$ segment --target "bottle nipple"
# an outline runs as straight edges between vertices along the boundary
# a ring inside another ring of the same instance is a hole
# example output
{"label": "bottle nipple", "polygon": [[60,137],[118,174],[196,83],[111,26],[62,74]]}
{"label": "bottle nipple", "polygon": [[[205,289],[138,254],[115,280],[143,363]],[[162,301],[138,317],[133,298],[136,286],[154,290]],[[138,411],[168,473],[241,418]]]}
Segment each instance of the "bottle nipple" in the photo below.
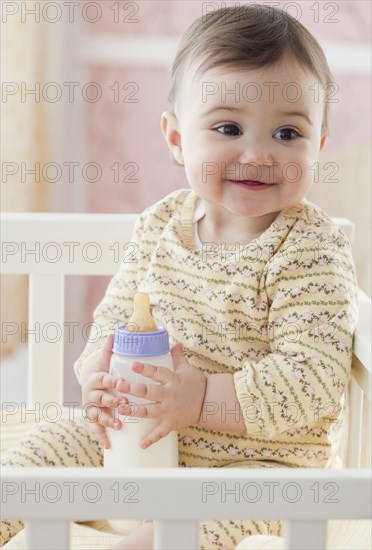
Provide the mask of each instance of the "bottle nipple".
{"label": "bottle nipple", "polygon": [[126,326],[126,330],[132,332],[153,332],[158,330],[150,311],[150,300],[148,294],[143,292],[137,292],[134,298],[134,309],[133,313]]}

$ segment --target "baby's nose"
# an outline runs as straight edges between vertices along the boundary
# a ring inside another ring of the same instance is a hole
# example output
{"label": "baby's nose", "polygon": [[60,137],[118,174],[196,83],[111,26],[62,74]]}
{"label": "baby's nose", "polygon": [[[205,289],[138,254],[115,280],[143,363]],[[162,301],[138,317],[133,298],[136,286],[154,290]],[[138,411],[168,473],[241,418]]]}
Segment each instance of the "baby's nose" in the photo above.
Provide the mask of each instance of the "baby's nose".
{"label": "baby's nose", "polygon": [[249,164],[258,165],[258,166],[272,163],[274,159],[270,150],[267,144],[262,141],[251,139],[244,143],[238,153],[237,161],[242,165]]}

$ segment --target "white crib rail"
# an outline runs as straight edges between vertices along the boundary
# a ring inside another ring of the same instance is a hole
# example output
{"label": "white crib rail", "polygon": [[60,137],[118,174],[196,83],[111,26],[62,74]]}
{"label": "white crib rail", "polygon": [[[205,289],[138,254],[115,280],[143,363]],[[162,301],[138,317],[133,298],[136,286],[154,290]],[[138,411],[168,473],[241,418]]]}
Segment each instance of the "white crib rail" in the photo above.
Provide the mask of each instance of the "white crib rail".
{"label": "white crib rail", "polygon": [[[9,468],[2,470],[3,516],[9,519],[25,518],[29,549],[68,549],[68,520],[102,520],[102,514],[113,519],[141,519],[152,517],[156,522],[156,550],[198,549],[198,521],[202,519],[282,519],[284,523],[285,548],[291,550],[318,550],[326,548],[326,528],[328,519],[369,519],[371,512],[371,487],[367,470],[278,469],[274,470],[197,468],[128,470],[126,475],[115,476],[101,469],[89,468]],[[45,524],[53,526],[49,531],[45,531]]]}
{"label": "white crib rail", "polygon": [[352,372],[349,389],[348,444],[346,458],[346,466],[354,468],[362,467],[367,468],[371,468],[371,363],[372,359],[371,342],[371,301],[365,293],[359,290],[359,318],[354,338]]}
{"label": "white crib rail", "polygon": [[[155,549],[198,548],[198,519],[282,519],[285,523],[285,549],[326,549],[326,527],[328,518],[364,519],[370,518],[370,471],[353,468],[368,467],[370,461],[366,453],[370,443],[370,430],[362,437],[362,425],[367,409],[362,403],[370,403],[371,364],[370,313],[371,300],[360,291],[361,312],[355,337],[350,400],[349,440],[347,459],[348,470],[259,470],[221,469],[134,470],[114,479],[101,469],[11,468],[2,470],[3,516],[12,519],[21,517],[26,520],[27,548],[38,549],[69,548],[69,521],[127,517],[136,519],[152,517],[156,520]],[[2,217],[2,273],[29,273],[29,325],[56,323],[63,333],[64,310],[63,305],[64,275],[111,275],[117,271],[124,250],[130,240],[136,215],[4,213]],[[59,339],[60,344],[49,344],[42,340],[36,343],[31,337],[29,344],[29,380],[28,407],[54,402],[63,403],[63,338]],[[113,498],[113,487],[128,487],[127,483],[135,483],[141,494],[140,503],[124,502],[119,506]],[[354,231],[351,222],[335,219],[352,241]],[[36,507],[29,498],[33,489],[39,497]],[[99,492],[97,500],[87,494],[88,488]],[[54,366],[54,376],[50,379],[50,363]],[[74,497],[70,503],[72,489]]]}

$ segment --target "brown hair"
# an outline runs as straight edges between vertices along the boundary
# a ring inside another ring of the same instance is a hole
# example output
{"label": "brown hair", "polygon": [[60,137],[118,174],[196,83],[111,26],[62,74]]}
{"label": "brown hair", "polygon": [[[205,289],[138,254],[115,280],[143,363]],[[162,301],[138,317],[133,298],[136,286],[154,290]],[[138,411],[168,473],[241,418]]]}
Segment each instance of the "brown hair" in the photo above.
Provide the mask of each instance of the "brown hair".
{"label": "brown hair", "polygon": [[[183,73],[196,61],[201,61],[195,75],[219,67],[226,67],[238,69],[254,69],[272,66],[288,55],[311,72],[320,82],[324,88],[332,81],[332,75],[322,48],[310,32],[295,18],[279,9],[264,5],[246,4],[242,6],[222,8],[204,15],[193,22],[183,35],[171,70],[172,84],[168,99],[173,106],[178,98]],[[328,103],[325,99],[322,134],[328,131]]]}

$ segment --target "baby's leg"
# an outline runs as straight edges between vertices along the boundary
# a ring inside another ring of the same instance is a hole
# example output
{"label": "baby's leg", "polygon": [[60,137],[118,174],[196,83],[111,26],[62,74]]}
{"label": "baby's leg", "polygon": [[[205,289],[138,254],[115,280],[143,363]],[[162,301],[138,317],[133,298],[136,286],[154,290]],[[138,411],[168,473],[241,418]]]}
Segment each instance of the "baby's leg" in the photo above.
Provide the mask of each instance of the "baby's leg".
{"label": "baby's leg", "polygon": [[[37,424],[22,436],[15,445],[4,452],[0,465],[8,467],[46,467],[51,466],[64,467],[73,467],[77,466],[90,467],[96,467],[103,466],[103,452],[98,442],[92,436],[89,430],[89,423],[82,418],[81,411],[75,411],[74,421],[63,418],[56,422],[45,422]],[[1,523],[1,547],[23,527],[23,522],[15,520],[10,521],[4,520]]]}
{"label": "baby's leg", "polygon": [[234,550],[239,543],[248,536],[259,534],[281,536],[281,525],[279,521],[261,521],[263,520],[253,521],[246,520],[238,521],[226,521],[206,521],[201,523],[200,538],[200,550],[215,550],[219,549],[230,550]]}
{"label": "baby's leg", "polygon": [[[236,548],[237,544],[247,537],[256,534],[263,534],[280,536],[281,532],[280,522],[274,521],[270,522],[258,521],[205,521],[200,524],[199,546],[201,550],[213,550],[217,549],[232,550]],[[153,550],[153,536],[154,534],[153,523],[146,523],[137,529],[127,537],[108,549],[111,550]]]}
{"label": "baby's leg", "polygon": [[146,522],[134,531],[124,539],[123,539],[118,543],[110,548],[110,550],[116,549],[125,550],[153,550],[154,527],[153,522]]}
{"label": "baby's leg", "polygon": [[[251,520],[231,521],[227,520],[215,521],[210,520],[201,522],[200,537],[200,550],[215,550],[219,549],[230,550],[234,550],[239,543],[247,537],[254,535],[268,535],[281,536],[282,532],[282,522],[275,520],[270,521],[256,520]],[[267,461],[248,461],[233,463],[225,468],[237,467],[238,468],[268,468],[285,467],[283,465]],[[228,515],[228,497],[226,500],[226,511]]]}

